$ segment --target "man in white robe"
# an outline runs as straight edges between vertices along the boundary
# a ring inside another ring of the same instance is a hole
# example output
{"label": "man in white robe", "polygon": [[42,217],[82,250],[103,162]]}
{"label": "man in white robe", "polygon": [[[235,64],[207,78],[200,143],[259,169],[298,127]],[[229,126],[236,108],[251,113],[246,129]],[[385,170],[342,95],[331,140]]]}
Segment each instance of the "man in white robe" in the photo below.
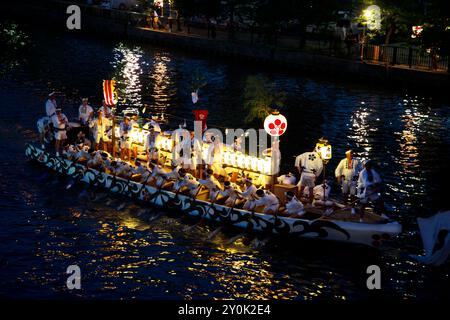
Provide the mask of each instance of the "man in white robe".
{"label": "man in white robe", "polygon": [[67,135],[66,128],[68,121],[67,117],[63,114],[61,109],[59,107],[57,110],[56,108],[56,113],[51,119],[55,132],[55,147],[56,155],[59,156],[60,154],[61,149],[64,145],[65,140],[67,139]]}
{"label": "man in white robe", "polygon": [[364,164],[364,169],[360,172],[358,180],[358,194],[360,205],[360,214],[362,219],[366,207],[369,202],[374,203],[376,212],[383,216],[382,211],[384,211],[384,205],[383,201],[381,197],[381,186],[382,180],[380,176],[377,171],[373,167],[373,162],[370,160],[366,160]]}
{"label": "man in white robe", "polygon": [[304,207],[301,201],[297,199],[293,192],[289,191],[288,190],[285,194],[286,198],[286,204],[285,204],[287,215],[288,213],[290,217],[297,218],[302,217],[305,213]]}
{"label": "man in white robe", "polygon": [[257,188],[256,187],[253,183],[253,182],[252,178],[248,177],[246,177],[244,181],[246,187],[245,191],[240,194],[240,195],[245,201],[243,208],[245,210],[251,211],[254,210],[255,206],[255,202],[257,198],[256,195]]}
{"label": "man in white robe", "polygon": [[56,113],[57,105],[55,96],[55,92],[53,92],[48,95],[48,100],[47,100],[45,105],[47,117],[48,117],[51,119]]}
{"label": "man in white robe", "polygon": [[359,159],[353,157],[353,153],[351,149],[345,152],[346,158],[341,160],[335,171],[335,175],[338,183],[341,185],[344,202],[347,202],[349,194],[353,198],[356,196],[357,182],[360,172],[363,168],[362,163]]}
{"label": "man in white robe", "polygon": [[262,206],[264,207],[263,212],[265,214],[274,214],[278,213],[279,207],[279,201],[277,197],[274,194],[267,190],[265,191],[259,188],[256,192],[257,200],[255,201],[255,205],[258,206]]}
{"label": "man in white robe", "polygon": [[218,180],[214,177],[214,173],[212,169],[207,169],[206,172],[206,178],[204,179],[199,180],[200,184],[205,187],[209,190],[209,200],[214,202],[222,189],[222,187]]}
{"label": "man in white robe", "polygon": [[311,204],[313,200],[313,189],[315,185],[316,180],[320,175],[323,169],[323,162],[320,156],[320,154],[315,151],[310,152],[306,152],[296,157],[295,164],[297,168],[300,175],[300,179],[298,184],[299,188],[299,196],[302,196],[305,188],[309,188],[309,196]]}
{"label": "man in white robe", "polygon": [[224,190],[219,193],[224,197],[226,197],[225,204],[226,206],[233,207],[235,206],[237,201],[240,197],[240,193],[242,193],[242,191],[239,186],[234,183],[232,183],[229,181],[225,181],[224,184]]}

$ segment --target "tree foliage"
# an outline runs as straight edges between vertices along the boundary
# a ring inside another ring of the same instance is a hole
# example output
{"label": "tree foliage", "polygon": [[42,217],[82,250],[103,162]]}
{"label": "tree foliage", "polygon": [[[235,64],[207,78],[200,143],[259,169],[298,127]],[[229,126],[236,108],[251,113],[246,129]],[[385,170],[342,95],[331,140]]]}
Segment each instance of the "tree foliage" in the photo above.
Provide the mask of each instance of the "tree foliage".
{"label": "tree foliage", "polygon": [[276,108],[284,106],[286,95],[284,92],[278,92],[275,88],[274,84],[265,77],[258,75],[256,76],[249,76],[246,81],[244,92],[244,108],[247,113],[245,120],[248,123],[260,122]]}

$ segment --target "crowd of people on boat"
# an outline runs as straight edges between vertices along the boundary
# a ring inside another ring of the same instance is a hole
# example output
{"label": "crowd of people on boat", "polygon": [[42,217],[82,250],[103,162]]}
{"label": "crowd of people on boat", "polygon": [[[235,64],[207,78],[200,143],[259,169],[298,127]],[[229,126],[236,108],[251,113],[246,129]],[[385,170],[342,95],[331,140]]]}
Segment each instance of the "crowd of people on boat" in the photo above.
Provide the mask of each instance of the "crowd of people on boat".
{"label": "crowd of people on boat", "polygon": [[[162,133],[160,126],[156,121],[152,120],[144,126],[148,131],[144,144],[145,154],[143,158],[138,156],[138,149],[132,138],[132,131],[140,128],[137,115],[125,116],[119,125],[119,139],[120,157],[114,158],[113,132],[114,122],[110,107],[103,102],[96,112],[89,104],[87,98],[83,98],[78,111],[78,122],[71,123],[56,102],[54,91],[49,95],[45,105],[46,115],[38,120],[37,125],[42,149],[54,137],[56,155],[64,157],[100,171],[140,183],[152,185],[196,197],[203,191],[207,191],[207,199],[213,203],[220,199],[224,205],[254,211],[258,207],[264,214],[275,214],[298,218],[302,217],[308,207],[334,208],[338,203],[330,199],[331,187],[326,178],[319,184],[324,165],[321,154],[317,148],[309,152],[302,153],[296,157],[294,165],[297,169],[299,180],[295,174],[289,173],[278,176],[273,183],[289,186],[297,186],[297,188],[285,192],[283,201],[272,192],[270,187],[263,185],[258,186],[250,175],[246,175],[243,171],[231,176],[224,169],[222,154],[224,148],[229,148],[235,151],[241,151],[240,139],[236,138],[232,146],[225,146],[213,136],[209,138],[210,148],[208,154],[212,159],[202,160],[202,143],[191,133],[190,139],[173,140],[191,144],[191,160],[188,165],[173,158],[170,166],[166,166],[162,160],[156,143],[158,135]],[[356,203],[359,202],[359,211],[361,218],[368,203],[373,203],[377,212],[381,214],[383,210],[383,202],[381,196],[381,178],[370,160],[362,161],[355,157],[352,150],[348,150],[335,170],[335,177],[342,190],[344,202],[352,208],[352,214],[356,213]],[[68,142],[68,130],[76,132],[75,138]],[[183,149],[181,145],[174,145],[175,153],[180,153]],[[173,134],[178,134],[176,129]]]}

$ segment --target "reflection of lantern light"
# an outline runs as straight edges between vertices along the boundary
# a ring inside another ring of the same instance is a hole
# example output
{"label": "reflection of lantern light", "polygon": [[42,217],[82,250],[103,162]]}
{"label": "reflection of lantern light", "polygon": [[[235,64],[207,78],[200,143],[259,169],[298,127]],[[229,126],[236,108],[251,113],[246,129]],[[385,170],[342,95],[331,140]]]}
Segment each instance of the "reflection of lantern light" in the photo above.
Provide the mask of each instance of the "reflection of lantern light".
{"label": "reflection of lantern light", "polygon": [[238,155],[237,158],[237,164],[239,168],[243,168],[244,166],[245,156],[241,154],[242,155]]}
{"label": "reflection of lantern light", "polygon": [[322,138],[317,142],[316,147],[316,152],[318,152],[323,160],[328,160],[332,158],[332,148],[327,139]]}
{"label": "reflection of lantern light", "polygon": [[265,159],[264,166],[264,173],[268,175],[272,174],[271,173],[271,158],[266,157]]}
{"label": "reflection of lantern light", "polygon": [[258,159],[258,170],[259,172],[264,173],[264,160],[262,159]]}
{"label": "reflection of lantern light", "polygon": [[286,130],[287,128],[287,122],[286,118],[277,111],[273,111],[270,115],[265,118],[264,124],[264,128],[267,133],[272,136],[279,136],[283,134]]}
{"label": "reflection of lantern light", "polygon": [[236,166],[236,154],[232,153],[230,155],[230,162],[232,166]]}
{"label": "reflection of lantern light", "polygon": [[246,156],[245,158],[245,162],[244,165],[246,169],[250,169],[251,167],[251,158],[250,156]]}
{"label": "reflection of lantern light", "polygon": [[251,162],[251,170],[253,171],[257,171],[257,169],[258,159],[256,157],[252,157]]}
{"label": "reflection of lantern light", "polygon": [[229,152],[224,152],[223,155],[223,163],[227,165],[229,164],[230,156]]}

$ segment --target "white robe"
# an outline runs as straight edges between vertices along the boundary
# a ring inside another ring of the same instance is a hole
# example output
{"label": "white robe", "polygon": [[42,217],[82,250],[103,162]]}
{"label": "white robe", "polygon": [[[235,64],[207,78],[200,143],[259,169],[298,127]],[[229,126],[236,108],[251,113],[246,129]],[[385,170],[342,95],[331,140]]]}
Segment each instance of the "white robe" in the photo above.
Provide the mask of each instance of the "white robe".
{"label": "white robe", "polygon": [[358,182],[358,195],[360,198],[364,198],[368,197],[374,192],[371,190],[375,184],[378,184],[382,182],[381,178],[377,172],[373,169],[371,169],[371,170],[373,177],[372,181],[370,181],[369,182],[367,169],[363,169],[360,173],[359,175]]}
{"label": "white robe", "polygon": [[285,174],[287,175],[283,175],[277,178],[278,183],[285,185],[295,185],[296,183],[296,177],[293,175]]}
{"label": "white robe", "polygon": [[93,109],[90,105],[86,105],[86,107],[85,109],[83,105],[80,105],[79,110],[79,119],[81,119],[84,124],[88,124],[88,122],[92,119],[93,113]]}
{"label": "white robe", "polygon": [[302,215],[305,213],[303,204],[294,196],[292,199],[285,204],[286,210],[288,214],[291,214]]}
{"label": "white robe", "polygon": [[49,118],[50,118],[55,115],[57,106],[56,101],[57,100],[52,100],[48,99],[46,102],[45,109],[46,107],[46,113]]}
{"label": "white robe", "polygon": [[[429,218],[419,218],[417,219],[422,239],[425,252],[425,255],[421,256],[415,255],[411,256],[421,263],[435,265],[441,265],[445,262],[450,254],[450,232],[446,236],[442,239],[439,239],[440,230],[445,230],[450,231],[450,217],[450,211],[442,211]],[[436,245],[442,240],[438,248]]]}
{"label": "white robe", "polygon": [[318,153],[316,152],[306,152],[296,157],[295,163],[295,167],[299,168],[300,166],[302,169],[302,174],[306,174],[315,175],[316,177],[320,176],[321,173],[323,169],[323,162]]}

